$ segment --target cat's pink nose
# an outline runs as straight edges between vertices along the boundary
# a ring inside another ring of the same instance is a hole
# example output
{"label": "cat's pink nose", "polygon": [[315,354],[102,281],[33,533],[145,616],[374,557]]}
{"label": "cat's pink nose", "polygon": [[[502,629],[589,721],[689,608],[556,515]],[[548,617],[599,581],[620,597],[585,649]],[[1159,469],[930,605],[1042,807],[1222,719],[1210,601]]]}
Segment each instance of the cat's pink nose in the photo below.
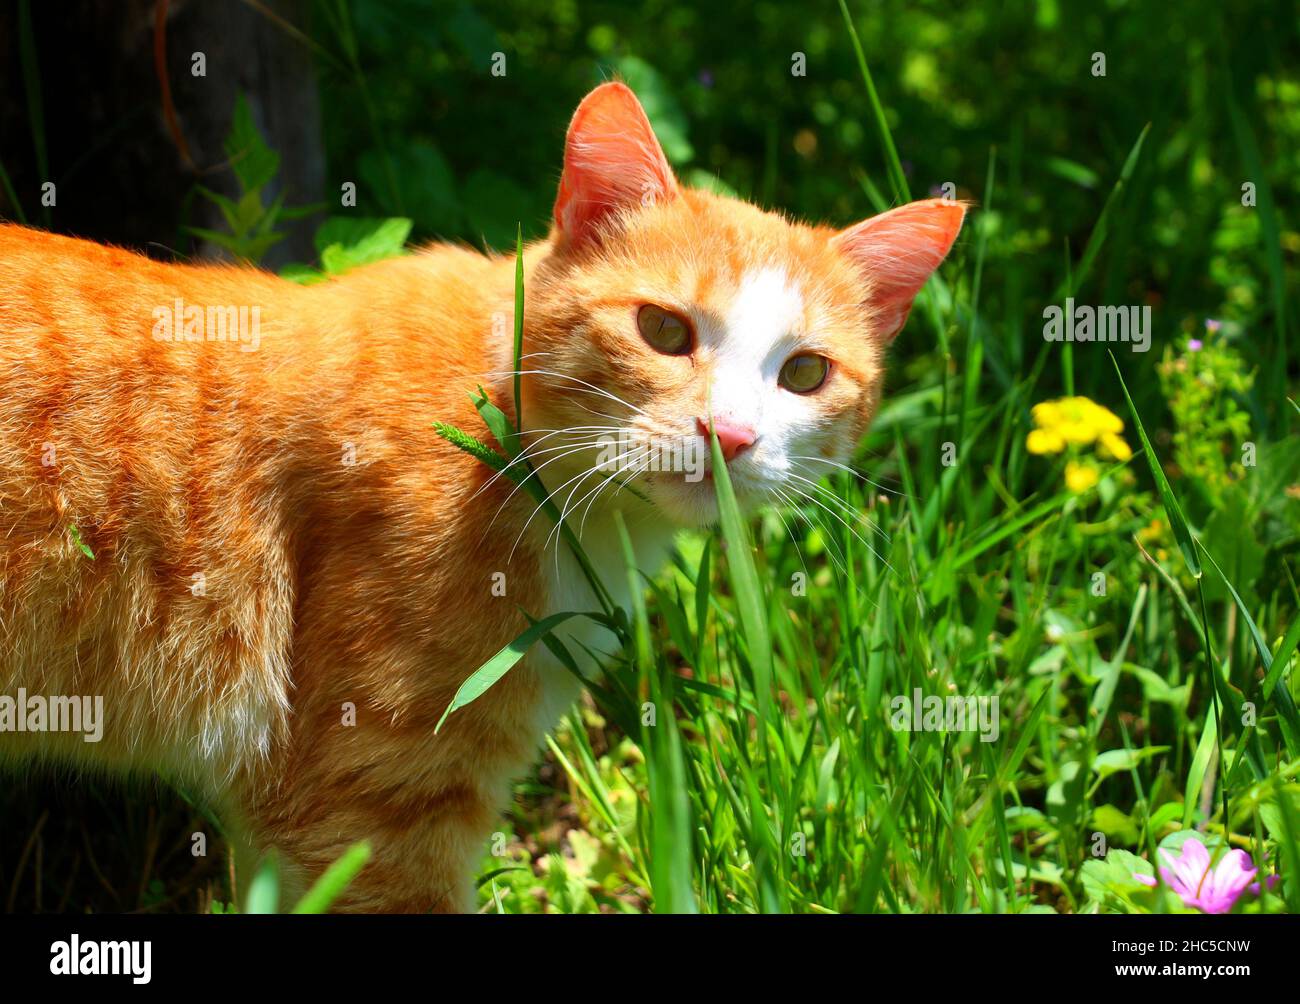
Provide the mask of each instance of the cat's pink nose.
{"label": "cat's pink nose", "polygon": [[[714,418],[713,424],[724,459],[729,462],[755,442],[755,433],[751,427],[731,420]],[[697,417],[697,430],[708,441],[710,433],[709,422]]]}

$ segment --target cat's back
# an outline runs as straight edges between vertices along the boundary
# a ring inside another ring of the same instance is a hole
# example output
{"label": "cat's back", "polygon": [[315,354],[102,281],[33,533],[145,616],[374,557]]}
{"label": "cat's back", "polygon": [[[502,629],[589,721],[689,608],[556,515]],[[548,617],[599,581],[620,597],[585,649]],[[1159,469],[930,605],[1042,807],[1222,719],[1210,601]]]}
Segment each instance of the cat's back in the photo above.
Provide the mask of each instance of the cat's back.
{"label": "cat's back", "polygon": [[[394,623],[427,623],[413,614],[428,592],[388,587],[461,574],[482,534],[452,528],[485,477],[479,464],[432,433],[435,419],[477,431],[481,423],[467,391],[496,383],[509,364],[512,262],[447,245],[421,250],[306,287],[251,268],[165,264],[114,248],[17,227],[0,226],[0,694],[26,686],[64,693],[103,694],[109,719],[97,762],[167,766],[185,776],[227,775],[272,750],[286,727],[295,639],[312,624],[364,628],[364,619],[338,616],[346,600],[378,617],[382,600]],[[88,752],[78,736],[50,736],[46,748],[75,758]],[[479,501],[489,514],[502,502],[498,488]],[[0,734],[0,750],[31,747]]]}
{"label": "cat's back", "polygon": [[[245,751],[268,748],[291,619],[291,566],[274,502],[285,433],[266,394],[275,355],[257,352],[265,335],[285,326],[295,286],[257,270],[165,264],[119,249],[15,226],[0,226],[0,693],[27,689],[103,696],[109,722],[98,751],[103,762],[149,763],[180,742],[189,756],[233,765]],[[49,735],[44,751],[89,752],[79,736]]]}

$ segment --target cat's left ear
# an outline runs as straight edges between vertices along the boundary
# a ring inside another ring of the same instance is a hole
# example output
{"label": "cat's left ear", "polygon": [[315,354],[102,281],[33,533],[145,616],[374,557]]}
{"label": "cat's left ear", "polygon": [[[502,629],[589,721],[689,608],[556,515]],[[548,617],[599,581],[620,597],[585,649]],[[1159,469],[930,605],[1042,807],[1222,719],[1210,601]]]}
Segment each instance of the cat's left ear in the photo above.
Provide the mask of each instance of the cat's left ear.
{"label": "cat's left ear", "polygon": [[945,199],[929,199],[910,203],[868,219],[837,234],[831,242],[855,263],[870,285],[869,305],[876,319],[878,335],[886,341],[893,339],[905,324],[915,296],[949,251],[961,228],[966,210],[966,203]]}
{"label": "cat's left ear", "polygon": [[679,187],[643,109],[633,92],[621,82],[611,82],[598,86],[585,97],[575,113],[566,136],[564,167],[554,212],[555,223],[566,238],[577,246],[596,238],[601,223],[620,210],[647,206],[676,197]]}

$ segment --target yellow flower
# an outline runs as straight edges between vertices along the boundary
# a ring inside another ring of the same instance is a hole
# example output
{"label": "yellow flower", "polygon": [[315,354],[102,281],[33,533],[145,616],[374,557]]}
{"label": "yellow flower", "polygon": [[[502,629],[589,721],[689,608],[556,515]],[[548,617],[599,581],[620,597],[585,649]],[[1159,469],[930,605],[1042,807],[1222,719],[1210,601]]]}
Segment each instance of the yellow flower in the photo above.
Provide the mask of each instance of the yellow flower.
{"label": "yellow flower", "polygon": [[1053,430],[1035,429],[1028,434],[1026,441],[1026,447],[1030,453],[1041,455],[1060,452],[1065,446],[1065,439]]}
{"label": "yellow flower", "polygon": [[1165,529],[1164,522],[1158,517],[1154,517],[1148,525],[1137,532],[1137,537],[1140,543],[1149,543],[1163,538]]}
{"label": "yellow flower", "polygon": [[1042,428],[1048,428],[1057,424],[1060,420],[1061,411],[1056,401],[1040,402],[1032,408],[1032,416],[1035,424]]}
{"label": "yellow flower", "polygon": [[1054,430],[1069,443],[1077,445],[1088,445],[1096,439],[1097,434],[1096,430],[1090,423],[1082,421],[1069,421],[1058,424]]}
{"label": "yellow flower", "polygon": [[1069,490],[1077,494],[1082,493],[1097,484],[1099,478],[1096,469],[1088,465],[1072,461],[1066,464],[1065,477],[1066,486]]}
{"label": "yellow flower", "polygon": [[1099,445],[1100,451],[1104,457],[1112,458],[1121,462],[1129,460],[1133,454],[1131,449],[1125,440],[1116,434],[1107,432],[1101,435]]}
{"label": "yellow flower", "polygon": [[1031,411],[1036,428],[1027,441],[1027,448],[1034,453],[1060,452],[1065,444],[1083,446],[1092,444],[1100,438],[1103,442],[1103,453],[1107,448],[1118,459],[1127,459],[1132,453],[1119,437],[1124,428],[1123,423],[1115,414],[1086,397],[1074,396],[1038,403]]}
{"label": "yellow flower", "polygon": [[1123,431],[1124,427],[1122,420],[1108,409],[1088,400],[1092,414],[1094,424],[1100,434],[1105,435],[1117,435]]}

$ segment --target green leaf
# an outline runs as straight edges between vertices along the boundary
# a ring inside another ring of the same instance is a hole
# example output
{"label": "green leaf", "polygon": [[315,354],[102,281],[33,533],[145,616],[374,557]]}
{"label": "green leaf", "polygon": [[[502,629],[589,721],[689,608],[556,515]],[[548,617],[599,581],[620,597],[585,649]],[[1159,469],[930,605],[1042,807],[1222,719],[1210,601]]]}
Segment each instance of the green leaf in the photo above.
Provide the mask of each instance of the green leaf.
{"label": "green leaf", "polygon": [[93,560],[95,556],[90,547],[82,540],[79,529],[73,524],[69,524],[68,531],[75,546],[79,548],[85,556]]}
{"label": "green leaf", "polygon": [[[524,311],[524,272],[522,230],[522,224],[517,222],[515,276],[513,366],[513,395],[515,410],[515,430],[522,435],[523,429],[521,397],[521,381]],[[517,435],[513,440],[517,449],[518,441]]]}
{"label": "green leaf", "polygon": [[1043,165],[1046,170],[1074,184],[1086,189],[1095,189],[1100,183],[1100,177],[1096,172],[1079,162],[1056,156],[1049,156],[1044,159]]}
{"label": "green leaf", "polygon": [[1290,665],[1291,660],[1300,641],[1300,612],[1291,623],[1276,652],[1272,653],[1271,664],[1267,671],[1262,690],[1264,696],[1267,700]]}
{"label": "green leaf", "polygon": [[478,395],[470,398],[493,436],[511,458],[518,455],[518,437],[512,424],[506,414],[491,401],[481,386],[478,386]]}
{"label": "green leaf", "polygon": [[406,218],[395,217],[383,219],[366,219],[332,218],[322,225],[316,236],[316,245],[320,251],[322,268],[327,274],[338,275],[357,267],[403,254],[405,242],[412,228],[412,221]]}
{"label": "green leaf", "polygon": [[290,263],[283,266],[279,271],[280,276],[290,281],[304,285],[312,285],[320,282],[327,278],[326,274],[316,269],[301,263]]}
{"label": "green leaf", "polygon": [[1216,745],[1216,734],[1217,722],[1214,706],[1210,704],[1206,711],[1206,716],[1201,735],[1188,774],[1184,795],[1182,825],[1185,829],[1191,826],[1199,800],[1200,790]]}
{"label": "green leaf", "polygon": [[1090,825],[1110,837],[1128,844],[1136,844],[1140,838],[1140,827],[1130,816],[1112,804],[1103,804],[1093,809],[1090,818]]}
{"label": "green leaf", "polygon": [[[1219,505],[1204,522],[1198,540],[1201,552],[1217,554],[1222,566],[1232,571],[1236,589],[1246,598],[1254,599],[1254,587],[1264,568],[1266,549],[1259,544],[1254,531],[1260,515],[1249,506],[1245,493],[1239,489],[1225,491]],[[1226,600],[1229,593],[1221,571],[1219,576],[1206,576],[1205,583],[1207,601],[1212,602]]]}
{"label": "green leaf", "polygon": [[562,623],[576,616],[586,616],[579,612],[560,612],[536,622],[482,665],[462,683],[434,729],[436,735],[451,713],[468,705],[480,697],[506,674],[527,652],[536,641]]}
{"label": "green leaf", "polygon": [[1071,760],[1061,764],[1058,778],[1049,785],[1045,800],[1049,817],[1062,826],[1072,826],[1077,822],[1086,790],[1087,773],[1078,761]]}
{"label": "green leaf", "polygon": [[1165,677],[1156,672],[1144,667],[1126,665],[1126,670],[1137,677],[1141,685],[1144,698],[1149,701],[1168,704],[1177,708],[1185,708],[1190,694],[1191,680],[1187,680],[1179,687],[1172,687]]}
{"label": "green leaf", "polygon": [[471,455],[494,470],[500,472],[504,472],[511,467],[509,460],[478,439],[447,423],[435,422],[434,429],[439,436]]}
{"label": "green leaf", "polygon": [[1154,870],[1151,864],[1142,858],[1125,850],[1116,848],[1110,850],[1103,860],[1087,860],[1080,870],[1080,881],[1089,900],[1118,909],[1133,912],[1134,908],[1129,899],[1132,895],[1143,893],[1147,888],[1134,877],[1135,873],[1154,877]]}
{"label": "green leaf", "polygon": [[[1285,685],[1279,688],[1275,686],[1277,679],[1272,672],[1274,657],[1246,605],[1233,585],[1227,578],[1208,550],[1204,553],[1222,580],[1242,616],[1265,671],[1265,696],[1275,695],[1275,702],[1280,713],[1283,737],[1289,755],[1293,758],[1300,756],[1300,716],[1289,690]],[[1296,638],[1292,638],[1290,647],[1294,648]],[[1257,774],[1261,774],[1262,764],[1258,766]],[[1268,686],[1272,676],[1274,686]],[[1297,630],[1294,623],[1291,630]],[[1300,624],[1300,617],[1296,623]]]}
{"label": "green leaf", "polygon": [[1150,746],[1140,749],[1116,749],[1097,754],[1093,759],[1092,768],[1098,775],[1098,779],[1102,780],[1117,772],[1130,770],[1142,762],[1168,751],[1170,746]]}
{"label": "green leaf", "polygon": [[273,179],[279,167],[279,155],[268,146],[254,122],[249,104],[244,94],[240,92],[237,96],[230,129],[224,143],[224,151],[240,183],[242,191],[246,193],[258,191]]}

